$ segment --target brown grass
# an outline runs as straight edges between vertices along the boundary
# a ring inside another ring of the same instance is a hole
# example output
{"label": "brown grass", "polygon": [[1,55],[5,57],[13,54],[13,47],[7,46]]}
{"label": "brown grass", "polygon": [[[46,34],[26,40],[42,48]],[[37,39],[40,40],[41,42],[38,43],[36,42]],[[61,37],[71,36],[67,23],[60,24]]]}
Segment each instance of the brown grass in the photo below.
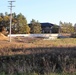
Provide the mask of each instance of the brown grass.
{"label": "brown grass", "polygon": [[[41,38],[31,38],[27,37],[29,38],[21,37],[14,37],[16,38],[12,38],[12,42],[11,43],[8,41],[0,41],[0,61],[2,62],[0,62],[2,65],[1,64],[2,68],[1,66],[0,70],[4,71],[2,70],[12,73],[10,72],[14,73],[16,69],[18,73],[19,71],[20,73],[22,67],[22,72],[24,72],[24,67],[27,71],[28,68],[28,67],[31,69],[27,72],[31,72],[32,69],[33,71],[34,65],[35,67],[34,71],[37,70],[39,71],[37,72],[41,72],[44,66],[45,73],[46,72],[50,73],[48,72],[52,71],[50,72],[54,72],[56,71],[57,73],[57,69],[59,72],[59,70],[63,72],[67,72],[72,73],[76,72],[76,39],[74,38],[75,39],[71,38],[60,39],[52,40],[44,40]],[[33,67],[31,68],[32,64],[33,64]],[[27,63],[28,65],[27,67],[26,68]],[[39,67],[40,69],[37,68]],[[40,70],[41,68],[41,71],[38,70]],[[30,65],[31,65],[30,67],[29,64]]]}
{"label": "brown grass", "polygon": [[[34,38],[26,37],[28,38],[24,37],[14,37],[16,38],[12,38],[12,42],[10,44],[10,42],[6,40],[7,41],[0,41],[0,55],[8,55],[21,54],[29,54],[33,52],[30,52],[34,50],[31,50],[32,49],[34,48],[35,50],[36,48],[40,51],[42,51],[38,49],[42,48],[46,48],[44,49],[49,48],[53,48],[51,47],[55,48],[54,47],[60,48],[65,47],[63,48],[69,47],[67,48],[72,47],[76,47],[76,38],[67,38],[63,39],[49,40],[44,40],[41,38]],[[30,49],[30,50],[28,50],[29,47]],[[34,53],[36,53],[35,51]]]}
{"label": "brown grass", "polygon": [[8,37],[4,35],[1,33],[0,34],[0,41],[4,40],[8,40]]}

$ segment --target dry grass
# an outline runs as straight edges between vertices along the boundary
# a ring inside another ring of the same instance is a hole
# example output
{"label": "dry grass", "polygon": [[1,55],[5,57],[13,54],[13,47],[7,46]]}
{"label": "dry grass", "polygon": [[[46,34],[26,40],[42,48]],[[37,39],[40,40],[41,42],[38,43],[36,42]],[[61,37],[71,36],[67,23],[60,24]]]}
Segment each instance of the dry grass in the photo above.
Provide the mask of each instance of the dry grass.
{"label": "dry grass", "polygon": [[[28,70],[28,72],[32,72],[30,71],[34,69],[34,71],[38,70],[36,71],[41,72],[43,70],[46,72],[50,73],[50,71],[53,72],[57,72],[57,70],[63,72],[68,73],[66,72],[72,73],[76,72],[76,39],[74,38],[75,39],[71,38],[60,39],[52,40],[44,40],[41,38],[31,38],[27,37],[29,38],[21,37],[15,37],[17,38],[12,38],[12,42],[11,43],[8,41],[0,41],[0,61],[1,61],[0,63],[2,63],[0,70],[3,71],[4,69],[4,73],[6,70],[9,74],[10,71],[10,73],[14,73],[16,69],[18,73],[19,72],[21,71],[21,68],[23,73],[25,68],[25,70]],[[28,65],[26,68],[27,63]],[[31,65],[33,64],[33,66]],[[57,67],[58,65],[58,69]],[[39,67],[40,69],[38,69]],[[41,69],[41,71],[39,70]],[[44,65],[41,65],[42,64]],[[31,67],[32,66],[32,69]]]}
{"label": "dry grass", "polygon": [[23,37],[14,37],[16,38],[12,38],[12,42],[10,44],[10,42],[6,40],[7,41],[0,41],[0,48],[3,47],[14,47],[18,46],[19,47],[23,46],[24,47],[72,47],[76,46],[76,38],[66,38],[53,40],[44,40],[41,38],[37,38]]}
{"label": "dry grass", "polygon": [[8,37],[7,37],[1,33],[0,34],[0,41],[4,40],[8,40]]}
{"label": "dry grass", "polygon": [[21,37],[15,37],[17,38],[12,38],[12,42],[11,43],[8,41],[0,41],[0,55],[7,55],[20,54],[30,54],[31,52],[31,51],[26,49],[31,48],[29,49],[36,48],[34,49],[39,48],[49,48],[52,47],[50,48],[54,47],[52,48],[57,47],[59,48],[66,47],[64,48],[69,47],[76,47],[76,38],[67,38],[63,39],[49,40],[44,40],[41,38],[31,38],[27,37],[29,38]]}

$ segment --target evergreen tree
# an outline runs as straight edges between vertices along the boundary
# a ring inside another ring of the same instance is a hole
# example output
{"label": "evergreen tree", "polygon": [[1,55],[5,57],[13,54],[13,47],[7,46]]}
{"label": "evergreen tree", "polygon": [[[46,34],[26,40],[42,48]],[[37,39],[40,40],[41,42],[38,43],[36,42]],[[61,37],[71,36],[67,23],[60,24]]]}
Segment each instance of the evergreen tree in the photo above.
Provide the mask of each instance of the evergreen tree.
{"label": "evergreen tree", "polygon": [[72,24],[73,23],[68,22],[70,23],[64,22],[65,23],[60,22],[60,32],[63,33],[73,33],[74,32],[74,28]]}
{"label": "evergreen tree", "polygon": [[76,22],[74,25],[74,32],[76,32]]}
{"label": "evergreen tree", "polygon": [[[26,17],[25,19],[24,15],[21,14],[21,13],[17,15],[15,14],[17,13],[12,13],[12,23],[11,27],[12,33],[16,34],[17,33],[23,33],[21,34],[25,33],[29,33],[30,32],[30,28],[27,24]],[[6,27],[9,32],[10,26],[10,13],[9,15],[6,11],[5,14],[5,15],[2,13],[0,13],[0,26]]]}
{"label": "evergreen tree", "polygon": [[[24,34],[25,32],[25,34],[30,32],[30,29],[27,23],[27,21],[25,17],[21,14],[21,13],[17,15],[17,32],[21,34]],[[28,29],[26,29],[27,26]]]}
{"label": "evergreen tree", "polygon": [[41,25],[38,21],[36,22],[33,18],[30,24],[31,31],[29,31],[33,34],[37,34],[41,33]]}
{"label": "evergreen tree", "polygon": [[52,28],[52,33],[58,33],[59,31],[59,26],[58,25],[54,25]]}

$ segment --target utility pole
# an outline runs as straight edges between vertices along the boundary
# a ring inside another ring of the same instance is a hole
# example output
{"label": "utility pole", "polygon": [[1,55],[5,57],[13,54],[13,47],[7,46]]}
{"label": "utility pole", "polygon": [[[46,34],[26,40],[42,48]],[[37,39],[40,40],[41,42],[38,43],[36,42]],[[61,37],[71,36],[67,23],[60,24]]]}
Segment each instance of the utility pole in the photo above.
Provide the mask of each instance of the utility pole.
{"label": "utility pole", "polygon": [[10,29],[9,40],[11,43],[11,31],[12,19],[12,7],[16,7],[11,4],[16,1],[11,1],[13,0],[9,1],[8,1],[10,5],[11,6],[7,6],[10,7]]}

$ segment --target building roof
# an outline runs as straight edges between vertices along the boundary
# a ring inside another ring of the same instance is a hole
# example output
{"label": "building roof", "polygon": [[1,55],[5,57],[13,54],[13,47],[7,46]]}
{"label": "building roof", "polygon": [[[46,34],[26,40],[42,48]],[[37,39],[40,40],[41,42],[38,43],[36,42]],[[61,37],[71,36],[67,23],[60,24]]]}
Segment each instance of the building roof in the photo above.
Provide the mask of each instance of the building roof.
{"label": "building roof", "polygon": [[54,26],[54,24],[50,23],[40,23],[42,27],[46,27],[49,26],[47,27]]}

